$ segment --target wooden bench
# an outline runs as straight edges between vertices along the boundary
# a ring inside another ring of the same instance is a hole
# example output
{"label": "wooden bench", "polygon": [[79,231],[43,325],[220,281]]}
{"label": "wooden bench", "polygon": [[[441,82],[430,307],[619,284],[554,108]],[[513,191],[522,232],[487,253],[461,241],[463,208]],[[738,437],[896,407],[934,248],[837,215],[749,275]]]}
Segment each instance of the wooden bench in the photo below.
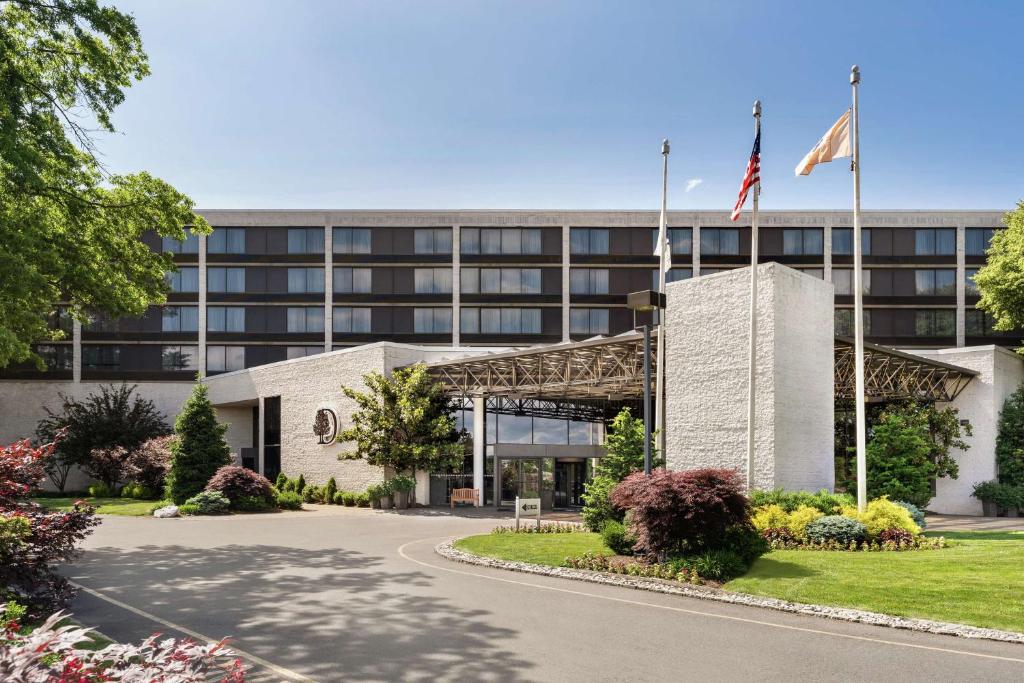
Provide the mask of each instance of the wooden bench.
{"label": "wooden bench", "polygon": [[457,502],[470,503],[475,507],[480,507],[480,490],[472,488],[456,488],[451,490],[450,499],[451,510]]}

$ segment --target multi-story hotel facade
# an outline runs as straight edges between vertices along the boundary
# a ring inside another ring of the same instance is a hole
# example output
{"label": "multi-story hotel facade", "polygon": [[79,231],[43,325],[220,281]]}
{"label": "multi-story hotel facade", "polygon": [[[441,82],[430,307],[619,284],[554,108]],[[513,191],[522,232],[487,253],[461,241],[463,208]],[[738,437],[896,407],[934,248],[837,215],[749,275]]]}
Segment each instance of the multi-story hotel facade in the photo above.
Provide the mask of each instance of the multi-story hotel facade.
{"label": "multi-story hotel facade", "polygon": [[[80,324],[58,314],[53,324],[64,328],[66,339],[38,347],[50,367],[45,373],[28,366],[6,368],[4,379],[92,381],[181,381],[327,351],[382,340],[444,346],[525,346],[620,333],[634,327],[634,315],[626,306],[627,293],[656,287],[656,258],[652,254],[659,214],[647,211],[361,211],[215,210],[201,212],[216,231],[180,243],[148,236],[150,247],[174,252],[178,268],[166,306],[153,306],[142,318]],[[1017,337],[993,331],[990,317],[975,308],[977,293],[971,280],[1003,215],[997,211],[882,211],[863,214],[865,331],[867,340],[908,349],[1018,343]],[[837,335],[852,333],[852,213],[845,211],[765,211],[761,216],[759,261],[778,261],[834,284]],[[720,212],[670,212],[669,217],[673,267],[668,281],[705,275],[750,264],[750,228]]]}

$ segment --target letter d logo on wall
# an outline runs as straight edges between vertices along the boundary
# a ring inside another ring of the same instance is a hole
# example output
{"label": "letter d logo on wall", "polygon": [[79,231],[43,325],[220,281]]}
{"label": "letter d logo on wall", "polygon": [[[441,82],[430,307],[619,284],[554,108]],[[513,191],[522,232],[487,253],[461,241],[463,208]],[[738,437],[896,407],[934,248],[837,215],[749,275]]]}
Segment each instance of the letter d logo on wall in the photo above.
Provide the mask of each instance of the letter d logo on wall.
{"label": "letter d logo on wall", "polygon": [[322,445],[332,444],[337,434],[337,417],[333,410],[326,408],[319,408],[316,413],[313,425],[313,434],[318,437],[318,443]]}

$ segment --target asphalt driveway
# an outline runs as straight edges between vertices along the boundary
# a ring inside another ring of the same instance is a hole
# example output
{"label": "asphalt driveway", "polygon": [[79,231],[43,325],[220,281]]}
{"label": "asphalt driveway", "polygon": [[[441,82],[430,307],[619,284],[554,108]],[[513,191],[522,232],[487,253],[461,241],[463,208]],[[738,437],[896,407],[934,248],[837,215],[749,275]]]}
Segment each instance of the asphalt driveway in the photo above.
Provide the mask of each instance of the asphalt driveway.
{"label": "asphalt driveway", "polygon": [[487,531],[497,523],[495,518],[449,515],[439,511],[395,513],[346,508],[275,514],[164,520],[109,516],[86,543],[86,554],[65,572],[84,588],[72,607],[78,619],[119,640],[139,639],[155,631],[215,638],[228,635],[254,666],[254,680],[377,681],[561,681],[718,680],[954,680],[1019,681],[1024,679],[1024,646],[922,634],[538,576],[528,576],[447,562],[433,553],[433,546],[443,538]]}

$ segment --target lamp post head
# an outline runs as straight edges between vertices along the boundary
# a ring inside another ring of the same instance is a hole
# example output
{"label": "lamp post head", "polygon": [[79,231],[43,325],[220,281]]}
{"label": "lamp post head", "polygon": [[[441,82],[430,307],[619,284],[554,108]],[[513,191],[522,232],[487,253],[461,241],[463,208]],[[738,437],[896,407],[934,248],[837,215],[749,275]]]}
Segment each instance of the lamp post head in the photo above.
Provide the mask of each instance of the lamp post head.
{"label": "lamp post head", "polygon": [[861,78],[860,73],[859,66],[855,65],[851,68],[850,80],[851,84],[856,85],[860,83]]}
{"label": "lamp post head", "polygon": [[760,100],[755,100],[753,105],[753,109],[752,113],[755,118],[760,118],[761,114],[761,104]]}
{"label": "lamp post head", "polygon": [[662,144],[661,153],[667,156],[670,151],[670,145],[668,139],[663,139]]}

